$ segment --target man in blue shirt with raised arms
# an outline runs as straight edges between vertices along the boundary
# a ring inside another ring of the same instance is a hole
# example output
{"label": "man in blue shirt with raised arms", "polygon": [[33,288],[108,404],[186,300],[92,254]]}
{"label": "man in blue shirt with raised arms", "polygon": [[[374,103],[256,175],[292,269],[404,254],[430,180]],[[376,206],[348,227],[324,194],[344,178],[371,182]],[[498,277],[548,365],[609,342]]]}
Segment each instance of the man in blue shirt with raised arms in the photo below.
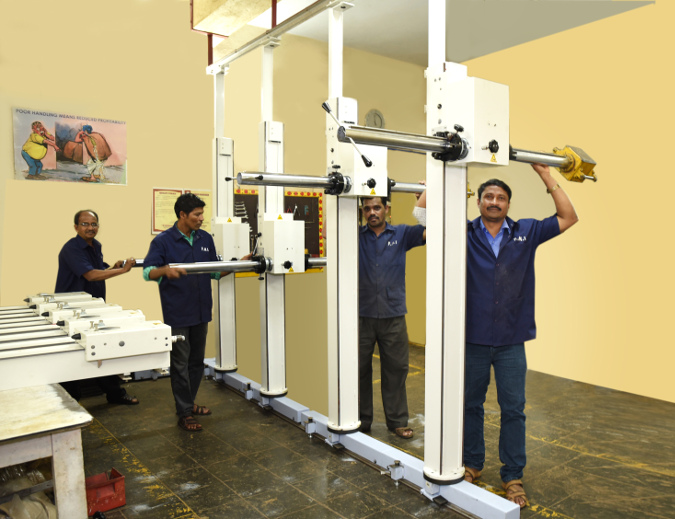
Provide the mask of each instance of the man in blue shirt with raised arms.
{"label": "man in blue shirt with raised arms", "polygon": [[230,272],[187,275],[186,269],[169,267],[170,263],[188,263],[218,261],[216,250],[211,234],[201,229],[205,203],[193,193],[187,193],[178,197],[174,206],[175,213],[178,219],[172,227],[155,237],[145,258],[143,275],[146,280],[153,280],[158,283],[164,322],[171,326],[173,335],[183,335],[185,340],[174,343],[171,353],[170,372],[171,385],[179,420],[177,425],[189,432],[200,432],[203,428],[193,415],[202,416],[211,414],[211,409],[194,403],[204,372],[204,358],[208,324],[212,318],[212,294],[211,279],[217,279]]}
{"label": "man in blue shirt with raised arms", "polygon": [[[128,258],[125,262],[119,259],[112,268],[103,261],[102,246],[100,242],[95,239],[99,230],[99,221],[97,213],[92,210],[80,210],[75,215],[74,220],[77,236],[69,240],[60,251],[58,258],[59,264],[55,292],[86,292],[93,296],[105,299],[106,295],[106,280],[128,272],[135,264],[134,258]],[[138,399],[127,394],[125,389],[121,387],[119,377],[115,375],[93,378],[105,394],[109,403],[129,405],[134,405],[139,403]],[[61,383],[71,396],[77,400],[81,397],[80,381],[76,380]]]}
{"label": "man in blue shirt with raised arms", "polygon": [[[550,174],[548,165],[534,164],[533,168],[546,186],[546,192],[552,195],[557,213],[543,220],[525,219],[515,221],[507,217],[512,193],[508,185],[497,179],[485,181],[478,190],[478,206],[481,216],[467,223],[467,279],[464,442],[463,453],[466,480],[472,482],[480,478],[485,461],[484,422],[484,403],[490,381],[490,369],[494,369],[501,419],[499,454],[502,465],[500,472],[507,498],[522,508],[528,504],[522,482],[523,470],[526,464],[525,431],[525,383],[527,367],[524,342],[536,338],[534,311],[535,283],[534,262],[536,249],[541,244],[565,231],[579,220],[568,196]],[[416,205],[425,207],[424,193]]]}
{"label": "man in blue shirt with raised arms", "polygon": [[361,425],[360,430],[366,432],[370,431],[373,419],[372,359],[375,343],[378,344],[381,368],[381,391],[387,427],[399,437],[409,439],[413,437],[413,429],[408,427],[408,411],[406,386],[409,358],[409,345],[405,316],[407,312],[406,303],[405,276],[406,254],[408,250],[425,244],[426,232],[424,226],[392,225],[386,222],[389,206],[387,197],[362,198],[362,214],[368,224],[361,227],[359,234],[359,410]]}

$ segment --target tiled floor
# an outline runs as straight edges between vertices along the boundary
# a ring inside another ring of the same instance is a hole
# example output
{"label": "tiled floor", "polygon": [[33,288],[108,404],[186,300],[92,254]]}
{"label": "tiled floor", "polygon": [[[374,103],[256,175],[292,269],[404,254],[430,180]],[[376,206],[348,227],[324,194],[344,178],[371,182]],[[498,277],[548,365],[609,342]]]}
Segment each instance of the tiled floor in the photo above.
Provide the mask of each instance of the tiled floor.
{"label": "tiled floor", "polygon": [[[303,431],[212,380],[203,381],[198,401],[213,408],[213,415],[200,419],[206,430],[194,435],[177,428],[168,379],[130,383],[127,389],[141,400],[141,406],[108,406],[103,396],[82,399],[81,403],[96,417],[93,425],[83,431],[86,475],[96,474],[114,467],[125,475],[127,506],[106,513],[107,519],[245,518],[349,518],[462,517],[451,509],[440,508],[404,485],[396,486],[392,480],[351,457],[349,453],[331,448],[317,438],[309,439]],[[522,518],[675,518],[675,405],[532,372],[528,373],[528,462],[524,480],[532,506],[521,513]],[[398,439],[386,430],[380,410],[371,434],[421,457],[423,453],[424,403],[423,348],[412,347],[408,384],[411,424],[417,432],[413,440]],[[499,413],[492,385],[486,403],[487,462],[480,485],[495,492],[499,487],[498,433]]]}

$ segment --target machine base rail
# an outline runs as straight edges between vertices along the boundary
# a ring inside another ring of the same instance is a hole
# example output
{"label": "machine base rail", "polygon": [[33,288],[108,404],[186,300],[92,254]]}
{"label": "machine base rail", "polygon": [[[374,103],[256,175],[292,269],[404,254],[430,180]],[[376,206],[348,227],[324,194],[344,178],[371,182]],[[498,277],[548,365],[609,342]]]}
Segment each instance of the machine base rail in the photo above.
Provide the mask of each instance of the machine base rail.
{"label": "machine base rail", "polygon": [[368,464],[380,470],[383,475],[387,475],[397,482],[401,482],[417,489],[432,502],[440,497],[448,501],[455,510],[459,509],[480,518],[487,519],[518,519],[521,511],[517,505],[475,485],[463,481],[454,485],[436,485],[426,481],[423,474],[424,464],[422,460],[382,442],[364,433],[338,434],[328,431],[328,418],[286,397],[268,398],[261,394],[259,384],[237,373],[220,373],[215,371],[215,358],[205,360],[207,374],[213,376],[216,380],[241,393],[244,398],[255,401],[262,407],[271,408],[277,413],[302,427],[310,437],[315,434],[325,439],[326,443],[334,447],[341,446]]}

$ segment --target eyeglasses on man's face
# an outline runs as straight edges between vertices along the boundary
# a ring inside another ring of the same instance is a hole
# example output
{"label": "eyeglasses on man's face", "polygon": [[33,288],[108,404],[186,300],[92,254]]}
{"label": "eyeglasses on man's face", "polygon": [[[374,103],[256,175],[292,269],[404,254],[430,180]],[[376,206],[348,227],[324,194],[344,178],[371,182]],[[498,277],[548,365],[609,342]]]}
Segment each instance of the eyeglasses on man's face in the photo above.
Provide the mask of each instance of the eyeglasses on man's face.
{"label": "eyeglasses on man's face", "polygon": [[90,223],[88,222],[80,222],[79,225],[86,228],[87,227],[98,228],[99,226],[99,224],[95,222]]}

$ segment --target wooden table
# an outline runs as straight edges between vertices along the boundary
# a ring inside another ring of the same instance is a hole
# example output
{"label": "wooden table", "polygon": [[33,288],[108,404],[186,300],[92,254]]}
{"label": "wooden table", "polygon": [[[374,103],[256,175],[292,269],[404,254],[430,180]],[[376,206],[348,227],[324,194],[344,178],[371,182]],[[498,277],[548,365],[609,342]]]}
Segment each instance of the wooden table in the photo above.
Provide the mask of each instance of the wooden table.
{"label": "wooden table", "polygon": [[65,519],[86,519],[87,509],[81,433],[81,428],[90,424],[93,419],[60,385],[55,384],[0,391],[0,408],[2,415],[0,422],[0,468],[48,457],[52,457],[52,468],[58,517]]}

